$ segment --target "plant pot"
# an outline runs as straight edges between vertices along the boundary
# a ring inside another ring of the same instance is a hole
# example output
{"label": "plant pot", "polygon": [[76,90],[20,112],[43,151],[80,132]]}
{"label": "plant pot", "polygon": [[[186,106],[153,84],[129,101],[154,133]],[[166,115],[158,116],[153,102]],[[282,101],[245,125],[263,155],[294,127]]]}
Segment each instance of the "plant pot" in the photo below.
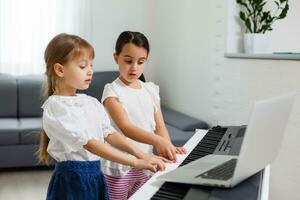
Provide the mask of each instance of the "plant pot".
{"label": "plant pot", "polygon": [[270,43],[271,39],[271,35],[270,34],[254,33],[248,33],[244,34],[244,47],[245,53],[253,53],[262,54],[271,53]]}

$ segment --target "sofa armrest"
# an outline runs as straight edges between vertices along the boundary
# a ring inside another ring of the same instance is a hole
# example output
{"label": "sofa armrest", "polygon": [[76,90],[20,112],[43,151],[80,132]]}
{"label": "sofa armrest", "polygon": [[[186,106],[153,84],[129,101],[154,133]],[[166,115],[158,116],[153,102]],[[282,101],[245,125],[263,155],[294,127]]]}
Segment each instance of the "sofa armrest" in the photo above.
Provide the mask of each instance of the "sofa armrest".
{"label": "sofa armrest", "polygon": [[207,123],[203,121],[187,115],[171,109],[164,106],[161,107],[165,123],[175,127],[181,130],[186,131],[193,131],[196,129],[206,129],[208,128],[208,124]]}

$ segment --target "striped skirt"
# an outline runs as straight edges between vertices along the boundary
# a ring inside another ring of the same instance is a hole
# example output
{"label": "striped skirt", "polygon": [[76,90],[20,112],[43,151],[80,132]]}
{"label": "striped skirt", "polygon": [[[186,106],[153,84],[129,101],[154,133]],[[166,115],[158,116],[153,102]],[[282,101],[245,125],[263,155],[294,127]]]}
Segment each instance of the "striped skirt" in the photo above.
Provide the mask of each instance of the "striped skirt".
{"label": "striped skirt", "polygon": [[96,161],[68,161],[60,162],[56,164],[55,169],[50,181],[47,194],[47,200],[108,200],[108,194],[106,182],[102,172],[100,168],[100,160]]}
{"label": "striped skirt", "polygon": [[126,200],[140,188],[150,177],[145,174],[144,173],[141,169],[132,168],[125,176],[119,177],[112,176],[108,175],[105,174],[106,179],[108,187],[109,197],[110,200]]}

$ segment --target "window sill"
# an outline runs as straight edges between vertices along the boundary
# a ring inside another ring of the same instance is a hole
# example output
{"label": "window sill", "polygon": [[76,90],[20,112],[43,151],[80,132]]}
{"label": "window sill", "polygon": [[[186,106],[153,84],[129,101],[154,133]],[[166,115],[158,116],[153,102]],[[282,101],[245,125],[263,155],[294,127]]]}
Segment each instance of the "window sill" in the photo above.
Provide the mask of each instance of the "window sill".
{"label": "window sill", "polygon": [[278,60],[290,60],[299,61],[300,59],[300,54],[255,54],[237,53],[225,53],[224,57],[225,56],[227,58],[244,59],[261,59]]}

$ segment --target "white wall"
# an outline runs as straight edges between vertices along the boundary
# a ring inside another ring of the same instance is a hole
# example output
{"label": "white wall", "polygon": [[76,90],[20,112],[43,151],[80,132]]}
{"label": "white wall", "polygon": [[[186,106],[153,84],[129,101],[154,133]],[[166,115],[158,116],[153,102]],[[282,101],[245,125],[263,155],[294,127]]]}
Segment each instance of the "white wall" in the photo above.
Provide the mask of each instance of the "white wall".
{"label": "white wall", "polygon": [[[230,1],[218,0],[211,0],[203,1],[193,0],[183,1],[165,0],[156,2],[155,9],[156,21],[153,25],[155,34],[152,66],[155,73],[151,73],[151,80],[155,80],[160,86],[163,103],[177,110],[207,121],[212,125],[230,125],[246,123],[254,100],[281,94],[293,90],[299,90],[300,84],[300,67],[298,61],[252,60],[246,59],[230,59],[224,58],[224,54],[227,50],[226,43],[231,38],[226,34],[232,32],[233,24],[227,20],[231,18]],[[276,162],[272,165],[272,170],[270,199],[299,199],[300,197],[297,191],[300,174],[299,171],[300,161],[299,157],[300,149],[298,132],[300,128],[300,103],[298,98],[286,133],[287,135],[283,143],[283,147]],[[300,9],[300,3],[296,0],[289,0],[291,7],[288,18],[276,25],[274,32],[277,48],[286,51],[299,51],[298,35],[300,29],[295,22],[300,16],[296,11]]]}
{"label": "white wall", "polygon": [[92,10],[93,16],[92,37],[90,40],[95,49],[96,55],[94,62],[94,66],[96,71],[117,70],[117,67],[113,60],[112,55],[114,51],[114,47],[118,36],[121,32],[126,30],[139,31],[145,34],[149,39],[152,36],[149,33],[149,24],[151,24],[149,17],[151,13],[148,9],[151,9],[151,2],[144,0],[129,0],[125,1],[121,0],[112,0],[108,1],[102,0],[92,0]]}
{"label": "white wall", "polygon": [[[155,17],[156,23],[153,23],[155,39],[152,43],[152,65],[149,71],[156,71],[150,76],[151,80],[156,80],[160,86],[164,104],[199,118],[203,118],[212,124],[221,123],[237,123],[246,122],[251,103],[254,99],[258,99],[286,92],[295,89],[299,89],[299,85],[300,81],[297,77],[300,71],[297,61],[252,60],[244,59],[228,59],[223,57],[226,52],[228,24],[228,2],[220,0],[208,1],[201,2],[196,0],[182,1],[166,1],[156,1]],[[284,40],[288,44],[294,45],[293,38],[289,37],[281,37],[279,41]],[[300,8],[300,4],[296,5]],[[291,11],[295,10],[291,7]]]}

